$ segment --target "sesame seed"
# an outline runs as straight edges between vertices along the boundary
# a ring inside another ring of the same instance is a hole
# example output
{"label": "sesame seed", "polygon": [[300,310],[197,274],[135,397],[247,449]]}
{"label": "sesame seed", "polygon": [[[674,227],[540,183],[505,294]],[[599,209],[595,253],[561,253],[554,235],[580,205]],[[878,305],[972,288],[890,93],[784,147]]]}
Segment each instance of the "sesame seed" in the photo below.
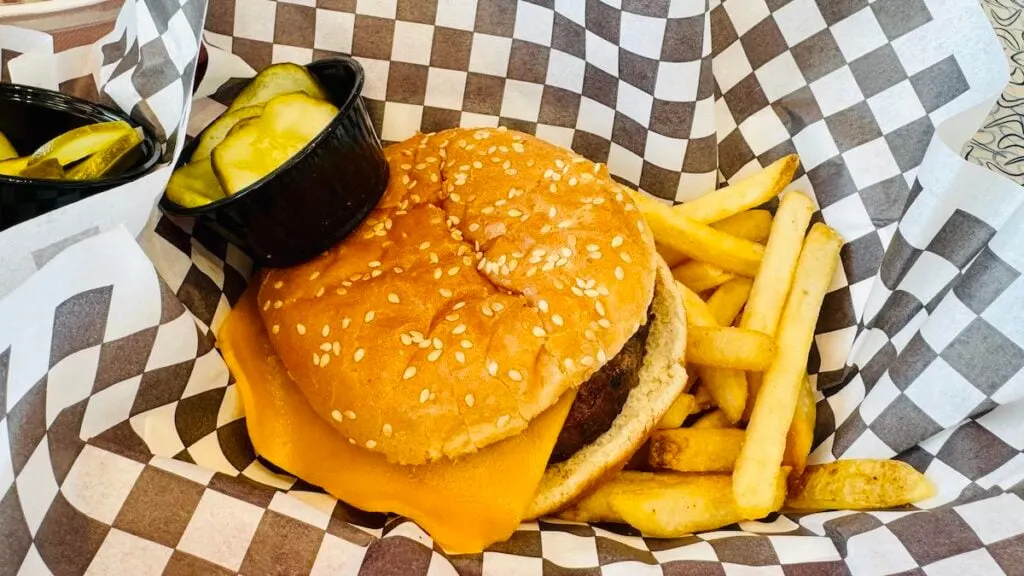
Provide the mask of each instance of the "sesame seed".
{"label": "sesame seed", "polygon": [[434,362],[441,356],[442,352],[442,350],[434,350],[428,354],[426,359],[430,362]]}
{"label": "sesame seed", "polygon": [[423,241],[419,246],[420,251],[428,249],[430,246],[430,242],[428,241]]}
{"label": "sesame seed", "polygon": [[449,298],[453,296],[453,292],[449,289],[445,288],[440,288],[439,292],[442,297]]}
{"label": "sesame seed", "polygon": [[497,302],[492,305],[493,310],[496,312],[501,312],[504,308],[504,306],[500,303]]}
{"label": "sesame seed", "polygon": [[347,317],[342,320],[342,328],[345,329],[349,326],[351,321],[350,318]]}
{"label": "sesame seed", "polygon": [[321,356],[320,360],[319,365],[322,368],[326,367],[330,360],[330,355],[325,353]]}
{"label": "sesame seed", "polygon": [[496,376],[498,369],[498,363],[492,360],[487,362],[487,369],[488,373],[492,376]]}
{"label": "sesame seed", "polygon": [[460,270],[460,267],[456,266],[449,268],[447,272],[449,276],[452,276],[457,275]]}
{"label": "sesame seed", "polygon": [[421,391],[419,398],[420,403],[425,403],[430,397],[430,390],[426,388],[425,388],[421,390]]}
{"label": "sesame seed", "polygon": [[623,244],[623,239],[622,237],[617,235],[612,239],[611,244],[612,248],[617,248]]}
{"label": "sesame seed", "polygon": [[325,291],[325,289],[323,286],[319,287],[315,294],[315,297],[318,298],[322,297]]}
{"label": "sesame seed", "polygon": [[549,192],[553,193],[557,192],[557,186],[553,183],[549,185]]}
{"label": "sesame seed", "polygon": [[443,343],[439,338],[435,337],[431,341],[434,348],[439,350],[443,348]]}
{"label": "sesame seed", "polygon": [[403,344],[407,346],[412,344],[412,338],[408,334],[402,333],[404,334],[400,334],[400,340]]}
{"label": "sesame seed", "polygon": [[474,232],[480,228],[479,224],[474,222],[470,224],[468,228],[470,232]]}
{"label": "sesame seed", "polygon": [[466,349],[470,349],[473,345],[471,341],[467,339],[463,339],[460,343],[461,347]]}
{"label": "sesame seed", "polygon": [[466,330],[466,325],[464,324],[460,324],[452,330],[452,334],[458,335],[464,333]]}
{"label": "sesame seed", "polygon": [[554,314],[551,319],[553,323],[557,326],[563,326],[564,324],[563,318],[559,315],[558,314]]}
{"label": "sesame seed", "polygon": [[631,263],[632,262],[632,258],[631,257],[627,252],[624,251],[620,253],[620,257],[623,261],[627,263]]}
{"label": "sesame seed", "polygon": [[381,262],[377,261],[370,261],[367,265],[371,268],[377,268],[381,266]]}
{"label": "sesame seed", "polygon": [[320,353],[314,352],[313,355],[313,364],[317,366],[319,366],[320,359],[319,354]]}
{"label": "sesame seed", "polygon": [[594,359],[590,356],[585,356],[580,359],[580,364],[585,367],[588,367],[593,365],[594,361]]}
{"label": "sesame seed", "polygon": [[511,417],[507,415],[503,415],[498,418],[496,423],[497,423],[498,428],[504,428],[508,423]]}
{"label": "sesame seed", "polygon": [[441,277],[443,273],[440,268],[436,268],[433,273],[433,278],[438,281]]}
{"label": "sesame seed", "polygon": [[366,441],[365,446],[368,449],[373,449],[377,446],[377,442],[371,439]]}
{"label": "sesame seed", "polygon": [[464,399],[467,406],[469,407],[473,407],[475,403],[475,399],[473,395],[474,394],[467,394]]}
{"label": "sesame seed", "polygon": [[340,422],[342,421],[343,417],[340,411],[334,409],[331,413],[332,418],[337,421]]}
{"label": "sesame seed", "polygon": [[619,280],[623,280],[624,278],[624,272],[621,266],[616,266],[615,271],[614,273],[616,278]]}
{"label": "sesame seed", "polygon": [[430,347],[430,340],[424,340],[420,342],[419,341],[418,346],[419,348],[424,349]]}
{"label": "sesame seed", "polygon": [[404,272],[404,269],[400,267],[396,267],[392,270],[397,274],[400,274]]}
{"label": "sesame seed", "polygon": [[381,270],[376,270],[376,269],[371,272],[370,276],[371,278],[375,278],[383,274]]}
{"label": "sesame seed", "polygon": [[265,302],[263,306],[263,310],[266,311],[270,308],[271,304],[271,300],[270,302],[269,300]]}
{"label": "sesame seed", "polygon": [[280,326],[278,324],[274,324],[271,330],[273,334],[278,334],[280,330]]}
{"label": "sesame seed", "polygon": [[605,309],[603,305],[600,301],[595,301],[595,308],[599,315],[603,317],[604,315],[605,317]]}
{"label": "sesame seed", "polygon": [[403,379],[406,380],[410,379],[415,376],[417,370],[415,366],[410,366],[406,368],[403,374]]}
{"label": "sesame seed", "polygon": [[350,419],[356,419],[356,413],[350,410],[348,410],[344,412],[344,414],[345,418]]}
{"label": "sesame seed", "polygon": [[507,212],[508,216],[515,218],[521,217],[522,213],[519,209],[512,208]]}
{"label": "sesame seed", "polygon": [[343,295],[347,294],[347,290],[343,288],[340,288],[336,289],[336,294],[339,295]]}
{"label": "sesame seed", "polygon": [[516,382],[519,382],[523,380],[523,375],[517,370],[513,369],[508,371],[508,375],[510,379]]}
{"label": "sesame seed", "polygon": [[283,306],[283,302],[279,300],[278,300],[274,302],[273,306],[275,309],[279,309]]}
{"label": "sesame seed", "polygon": [[537,337],[542,337],[546,336],[546,332],[543,328],[539,326],[535,326],[532,330],[533,335]]}
{"label": "sesame seed", "polygon": [[465,363],[465,354],[460,350],[455,352],[455,356],[456,360],[460,363]]}
{"label": "sesame seed", "polygon": [[585,338],[589,340],[595,340],[596,338],[596,334],[592,331],[594,330],[586,329],[584,332]]}
{"label": "sesame seed", "polygon": [[575,177],[570,177],[569,181],[568,179],[568,184],[571,186],[576,186],[578,181],[577,180]]}
{"label": "sesame seed", "polygon": [[604,363],[607,361],[607,357],[603,349],[599,349],[597,353],[597,360],[602,363]]}
{"label": "sesame seed", "polygon": [[445,316],[445,320],[451,322],[457,321],[459,319],[459,315],[457,314],[450,314]]}
{"label": "sesame seed", "polygon": [[457,193],[452,192],[449,196],[452,202],[456,202],[456,203],[460,202],[461,198]]}
{"label": "sesame seed", "polygon": [[273,285],[275,289],[279,289],[282,288],[283,284],[283,281],[277,281]]}
{"label": "sesame seed", "polygon": [[315,280],[320,276],[320,272],[319,271],[315,271],[309,276],[309,280],[311,281]]}
{"label": "sesame seed", "polygon": [[356,443],[355,439],[350,437],[351,438],[348,438],[349,443],[355,445]]}
{"label": "sesame seed", "polygon": [[354,361],[358,363],[359,362],[365,357],[365,350],[362,348],[358,348],[354,353],[353,357]]}
{"label": "sesame seed", "polygon": [[465,302],[459,302],[454,305],[452,309],[456,311],[461,309],[466,305]]}
{"label": "sesame seed", "polygon": [[600,318],[598,321],[599,326],[606,329],[610,328],[611,324],[609,320],[606,318]]}
{"label": "sesame seed", "polygon": [[493,312],[490,306],[486,303],[484,303],[481,307],[481,311],[484,315],[488,317],[492,317],[493,316]]}
{"label": "sesame seed", "polygon": [[567,357],[563,360],[563,364],[567,370],[572,370],[575,368],[575,364],[572,358]]}
{"label": "sesame seed", "polygon": [[320,345],[320,350],[325,351],[331,351],[332,347],[330,343],[326,342],[325,342]]}
{"label": "sesame seed", "polygon": [[396,304],[400,303],[400,300],[397,294],[393,293],[389,293],[387,297],[387,300],[391,303]]}
{"label": "sesame seed", "polygon": [[372,322],[375,317],[375,312],[371,310],[367,312],[364,316],[364,323],[368,323]]}
{"label": "sesame seed", "polygon": [[583,297],[583,291],[577,287],[575,287],[575,286],[571,288],[571,290],[575,295],[579,297]]}
{"label": "sesame seed", "polygon": [[642,220],[637,220],[636,224],[639,231],[643,233],[644,227]]}
{"label": "sesame seed", "polygon": [[433,252],[432,251],[429,255],[430,260],[432,264],[436,264],[439,262],[439,258],[437,254]]}
{"label": "sesame seed", "polygon": [[296,330],[298,334],[302,335],[306,334],[306,328],[304,324],[300,323],[296,325]]}
{"label": "sesame seed", "polygon": [[492,206],[487,206],[480,210],[482,214],[488,215],[494,212],[495,208]]}
{"label": "sesame seed", "polygon": [[390,424],[386,423],[382,426],[382,434],[386,437],[391,437],[392,433],[392,427]]}
{"label": "sesame seed", "polygon": [[571,227],[574,223],[570,220],[561,220],[557,225],[557,227],[561,229],[565,229]]}
{"label": "sesame seed", "polygon": [[340,343],[341,342],[335,341],[332,344],[332,351],[336,357],[337,356],[340,355],[341,348]]}
{"label": "sesame seed", "polygon": [[322,329],[321,331],[321,335],[326,338],[327,337],[328,337],[330,333],[330,326],[325,324]]}

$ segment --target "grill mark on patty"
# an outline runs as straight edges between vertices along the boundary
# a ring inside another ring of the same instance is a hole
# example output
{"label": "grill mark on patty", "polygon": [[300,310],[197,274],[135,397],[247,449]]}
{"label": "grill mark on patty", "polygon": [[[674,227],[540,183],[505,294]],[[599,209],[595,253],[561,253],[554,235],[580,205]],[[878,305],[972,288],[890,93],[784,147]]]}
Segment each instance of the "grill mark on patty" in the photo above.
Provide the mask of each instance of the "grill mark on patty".
{"label": "grill mark on patty", "polygon": [[624,405],[630,392],[639,382],[639,370],[642,365],[651,323],[653,316],[649,308],[647,322],[629,339],[621,350],[592,376],[580,386],[556,442],[548,463],[553,464],[564,461],[608,431]]}

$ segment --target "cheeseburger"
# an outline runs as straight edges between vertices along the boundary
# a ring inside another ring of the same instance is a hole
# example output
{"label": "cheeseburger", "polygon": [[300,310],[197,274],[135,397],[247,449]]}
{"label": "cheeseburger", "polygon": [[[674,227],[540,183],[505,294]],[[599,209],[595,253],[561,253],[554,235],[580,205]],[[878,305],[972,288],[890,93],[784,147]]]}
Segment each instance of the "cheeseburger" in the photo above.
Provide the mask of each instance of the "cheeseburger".
{"label": "cheeseburger", "polygon": [[612,180],[604,166],[528,135],[500,128],[450,130],[414,138],[386,149],[391,181],[381,201],[360,228],[332,249],[304,265],[264,272],[225,322],[219,344],[238,383],[254,448],[264,459],[358,508],[402,514],[418,522],[441,545],[451,552],[474,552],[508,537],[521,521],[560,510],[626,463],[684,387],[685,316],[671,274],[656,252],[652,235],[626,190]]}

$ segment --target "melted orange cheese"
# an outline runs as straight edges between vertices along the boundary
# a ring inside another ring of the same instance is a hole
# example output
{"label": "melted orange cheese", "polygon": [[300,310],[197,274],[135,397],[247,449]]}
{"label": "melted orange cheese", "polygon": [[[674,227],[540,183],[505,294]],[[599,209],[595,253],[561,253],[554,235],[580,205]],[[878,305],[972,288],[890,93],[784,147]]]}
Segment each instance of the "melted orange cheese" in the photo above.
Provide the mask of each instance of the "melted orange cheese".
{"label": "melted orange cheese", "polygon": [[255,301],[255,291],[251,288],[226,319],[217,342],[236,382],[243,401],[249,434],[256,451],[269,461],[312,484],[318,485],[339,499],[364,510],[397,513],[415,520],[447,551],[454,553],[477,553],[490,544],[507,539],[522,520],[535,493],[574,396],[571,392],[531,423],[525,432],[455,461],[448,460],[417,466],[390,464],[382,455],[349,443],[317,416],[289,376],[266,336]]}

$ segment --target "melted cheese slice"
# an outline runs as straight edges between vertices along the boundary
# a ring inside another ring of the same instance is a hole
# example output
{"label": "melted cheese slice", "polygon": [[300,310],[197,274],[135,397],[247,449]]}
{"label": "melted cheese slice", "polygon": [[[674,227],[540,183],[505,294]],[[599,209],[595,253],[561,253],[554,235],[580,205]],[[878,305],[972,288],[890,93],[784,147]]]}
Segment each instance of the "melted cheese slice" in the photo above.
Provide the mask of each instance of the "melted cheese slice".
{"label": "melted cheese slice", "polygon": [[257,452],[272,463],[354,506],[369,511],[398,513],[416,521],[449,553],[477,553],[492,543],[507,539],[523,519],[540,482],[549,457],[575,395],[570,393],[532,422],[524,432],[467,457],[415,466],[392,465],[381,455],[348,443],[315,413],[291,379],[270,344],[257,309],[254,289],[250,289],[229,315],[218,337],[218,345],[235,379],[243,401],[249,435]]}

